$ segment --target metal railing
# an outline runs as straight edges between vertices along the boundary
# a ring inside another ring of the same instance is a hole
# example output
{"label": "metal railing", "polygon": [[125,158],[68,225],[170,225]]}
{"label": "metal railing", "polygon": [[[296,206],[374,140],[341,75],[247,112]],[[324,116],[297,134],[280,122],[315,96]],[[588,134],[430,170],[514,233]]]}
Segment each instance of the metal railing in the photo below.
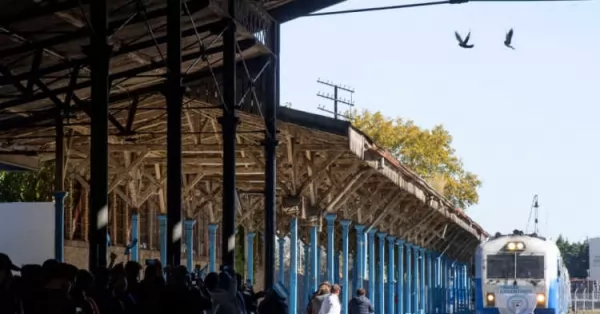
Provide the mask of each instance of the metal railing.
{"label": "metal railing", "polygon": [[575,313],[589,313],[593,312],[600,311],[600,291],[597,289],[581,288],[577,288],[571,295],[572,308]]}

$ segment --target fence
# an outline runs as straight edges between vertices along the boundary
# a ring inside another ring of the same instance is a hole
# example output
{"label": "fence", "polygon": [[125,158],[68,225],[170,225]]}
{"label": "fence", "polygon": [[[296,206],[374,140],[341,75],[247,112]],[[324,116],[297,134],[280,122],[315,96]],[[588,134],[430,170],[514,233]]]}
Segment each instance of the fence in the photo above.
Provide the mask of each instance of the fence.
{"label": "fence", "polygon": [[600,291],[597,289],[582,287],[574,290],[571,295],[572,308],[575,313],[583,313],[600,312]]}

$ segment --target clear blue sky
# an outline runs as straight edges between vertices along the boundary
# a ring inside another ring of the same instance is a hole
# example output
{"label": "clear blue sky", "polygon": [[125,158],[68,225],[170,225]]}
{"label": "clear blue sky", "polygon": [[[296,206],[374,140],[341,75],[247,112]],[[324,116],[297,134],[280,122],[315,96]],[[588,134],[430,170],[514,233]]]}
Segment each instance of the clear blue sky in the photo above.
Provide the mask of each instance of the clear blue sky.
{"label": "clear blue sky", "polygon": [[[541,234],[554,237],[561,233],[573,241],[600,235],[600,203],[596,198],[600,191],[600,122],[600,32],[600,0],[576,3],[473,3],[323,17],[301,18],[282,26],[281,102],[291,102],[295,109],[323,113],[315,109],[318,104],[330,104],[316,97],[317,90],[329,91],[314,82],[319,77],[355,87],[357,108],[380,109],[385,115],[409,117],[425,128],[442,123],[454,137],[454,145],[466,168],[478,174],[483,181],[479,205],[468,209],[468,213],[490,232],[509,232],[516,228],[525,229],[533,195],[539,193]],[[334,10],[411,3],[403,1],[378,1],[354,0],[329,9]],[[465,33],[471,30],[474,49],[467,51],[456,46],[454,30]],[[514,52],[502,45],[506,30],[515,28]]]}

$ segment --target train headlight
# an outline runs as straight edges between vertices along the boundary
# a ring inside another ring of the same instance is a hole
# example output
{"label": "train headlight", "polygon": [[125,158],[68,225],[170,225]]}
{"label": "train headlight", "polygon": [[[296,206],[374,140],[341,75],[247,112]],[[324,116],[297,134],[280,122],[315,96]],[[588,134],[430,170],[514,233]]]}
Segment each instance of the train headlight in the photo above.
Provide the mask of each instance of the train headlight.
{"label": "train headlight", "polygon": [[495,306],[495,295],[492,293],[487,293],[486,298],[486,302],[487,306]]}
{"label": "train headlight", "polygon": [[541,293],[538,293],[536,296],[536,304],[538,308],[541,307],[545,307],[546,303],[546,298],[545,294]]}
{"label": "train headlight", "polygon": [[505,248],[509,251],[521,251],[525,249],[525,244],[522,242],[508,242]]}

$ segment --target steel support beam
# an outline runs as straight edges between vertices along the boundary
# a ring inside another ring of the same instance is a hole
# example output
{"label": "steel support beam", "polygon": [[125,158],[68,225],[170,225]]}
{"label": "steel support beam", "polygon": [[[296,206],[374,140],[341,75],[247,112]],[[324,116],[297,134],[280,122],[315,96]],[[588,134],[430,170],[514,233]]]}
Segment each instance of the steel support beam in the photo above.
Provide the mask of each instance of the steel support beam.
{"label": "steel support beam", "polygon": [[327,274],[326,280],[334,284],[335,280],[334,274],[335,268],[334,257],[336,256],[334,247],[335,245],[334,239],[335,231],[335,227],[334,222],[335,224],[336,214],[326,214],[325,217],[327,224],[327,242],[326,265],[326,276]]}
{"label": "steel support beam", "polygon": [[298,271],[298,218],[295,216],[291,218],[290,227],[290,269],[289,292],[290,296],[288,299],[288,308],[289,314],[297,314],[298,310],[298,305],[297,301],[298,295],[298,287],[297,283]]}
{"label": "steel support beam", "polygon": [[[311,276],[309,288],[310,293],[316,292],[319,278],[319,269],[320,251],[318,245],[318,226],[310,226],[310,276]],[[265,265],[265,277],[268,270]],[[274,267],[274,260],[272,264]]]}
{"label": "steel support beam", "polygon": [[91,116],[90,162],[91,168],[90,178],[89,243],[89,269],[93,272],[102,267],[107,267],[107,244],[108,204],[108,128],[109,76],[110,48],[108,44],[108,6],[107,1],[95,0],[90,3],[90,17],[92,32],[88,51],[92,60],[91,67],[91,97],[92,101]]}
{"label": "steel support beam", "polygon": [[194,227],[197,220],[189,219],[184,220],[185,232],[186,259],[186,265],[187,269],[191,272],[194,266],[194,247],[193,243]]}
{"label": "steel support beam", "polygon": [[375,308],[377,314],[385,314],[385,298],[386,300],[385,293],[385,245],[386,237],[387,233],[383,232],[377,233],[379,250],[378,249],[379,259],[379,266],[378,279],[377,281],[378,285],[378,289],[377,294],[378,292],[377,304]]}
{"label": "steel support beam", "polygon": [[[236,82],[236,53],[237,45],[235,17],[236,17],[236,0],[228,0],[228,11],[229,17],[226,29],[223,35],[223,65],[224,69],[223,76],[223,116],[218,119],[222,129],[223,157],[222,222],[222,268],[234,273],[235,257],[235,246],[236,190],[236,135],[239,119],[235,113],[237,102],[236,97],[237,93]],[[265,234],[268,243],[272,242],[275,237]]]}
{"label": "steel support beam", "polygon": [[[265,235],[267,239],[271,239],[275,238],[276,226],[276,150],[278,143],[276,135],[277,131],[276,123],[277,113],[277,108],[279,105],[279,61],[277,58],[279,55],[279,23],[272,23],[272,26],[268,33],[267,43],[274,55],[268,68],[265,79],[266,90],[265,91],[266,95],[264,112],[265,132],[265,138],[263,143],[265,152],[265,190],[264,194],[265,216]],[[274,271],[274,264],[275,260],[274,251],[274,241],[265,241],[264,289],[272,289],[275,280]]]}
{"label": "steel support beam", "polygon": [[348,220],[341,220],[340,223],[342,227],[342,269],[343,279],[342,286],[342,314],[348,314],[349,308],[348,310],[349,298],[351,292],[349,288],[349,260],[349,227],[352,221]]}
{"label": "steel support beam", "polygon": [[247,260],[246,258],[247,264],[247,269],[246,278],[248,282],[252,285],[254,284],[254,239],[257,233],[253,232],[248,232],[246,235],[246,242],[247,240],[246,248]]}
{"label": "steel support beam", "polygon": [[129,253],[132,261],[139,262],[139,249],[140,245],[139,236],[139,230],[140,224],[139,219],[139,215],[137,212],[131,215],[131,242],[133,245],[133,247],[131,247],[131,251]]}
{"label": "steel support beam", "polygon": [[375,234],[377,230],[373,228],[368,231],[368,250],[369,270],[368,274],[369,282],[369,287],[368,292],[369,298],[375,305],[376,285],[377,277],[375,271],[376,270],[375,265]]}
{"label": "steel support beam", "polygon": [[413,290],[413,272],[412,245],[406,243],[406,274],[405,297],[405,313],[413,313],[413,304],[412,299],[414,291]]}
{"label": "steel support beam", "polygon": [[181,78],[181,0],[167,0],[167,32],[168,36],[167,49],[167,78],[165,91],[167,108],[167,264],[173,267],[180,265],[181,255],[182,221],[182,154],[181,150],[182,142],[182,100],[183,94]]}
{"label": "steel support beam", "polygon": [[364,237],[364,232],[365,226],[361,224],[354,225],[356,232],[356,238],[357,236],[356,243],[357,243],[356,250],[357,251],[356,256],[357,262],[355,263],[357,268],[355,273],[356,275],[356,283],[354,287],[355,290],[359,288],[363,288],[364,282],[364,272],[365,274],[364,267],[365,257],[364,250],[365,252]]}
{"label": "steel support beam", "polygon": [[396,295],[397,301],[396,310],[395,314],[405,314],[404,307],[404,299],[405,301],[404,292],[405,287],[404,272],[404,241],[400,239],[396,240],[397,250],[397,274],[396,291]]}
{"label": "steel support beam", "polygon": [[425,313],[426,309],[426,305],[425,282],[426,265],[425,260],[426,262],[425,250],[424,248],[420,248],[419,252],[420,258],[419,260],[420,264],[419,269],[420,267],[420,271],[419,276],[420,274],[419,283],[419,309],[420,313]]}
{"label": "steel support beam", "polygon": [[395,314],[395,294],[394,290],[395,286],[394,280],[395,272],[394,274],[395,262],[395,242],[396,238],[393,236],[387,236],[388,244],[388,254],[387,277],[387,296],[386,294],[387,302],[387,306],[386,313],[391,314]]}

